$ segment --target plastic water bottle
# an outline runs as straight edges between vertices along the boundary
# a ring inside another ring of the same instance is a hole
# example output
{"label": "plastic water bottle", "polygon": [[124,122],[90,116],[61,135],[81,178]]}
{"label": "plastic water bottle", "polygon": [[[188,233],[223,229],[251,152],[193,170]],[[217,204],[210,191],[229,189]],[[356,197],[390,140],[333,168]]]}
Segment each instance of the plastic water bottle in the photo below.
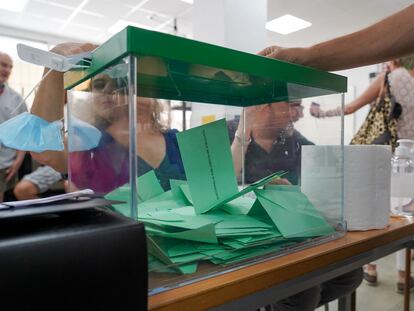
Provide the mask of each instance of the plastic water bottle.
{"label": "plastic water bottle", "polygon": [[398,139],[397,142],[399,146],[404,146],[408,148],[409,150],[409,154],[410,158],[414,161],[414,140],[410,139]]}
{"label": "plastic water bottle", "polygon": [[403,145],[397,147],[391,160],[391,211],[395,214],[399,215],[414,216],[414,163],[410,153],[410,149]]}

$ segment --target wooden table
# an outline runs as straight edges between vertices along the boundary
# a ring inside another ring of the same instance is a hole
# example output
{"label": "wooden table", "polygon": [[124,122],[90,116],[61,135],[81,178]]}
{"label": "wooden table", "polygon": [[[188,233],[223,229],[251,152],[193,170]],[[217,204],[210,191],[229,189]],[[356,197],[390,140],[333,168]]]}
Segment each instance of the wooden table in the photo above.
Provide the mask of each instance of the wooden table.
{"label": "wooden table", "polygon": [[[365,264],[401,249],[405,248],[414,237],[414,220],[392,218],[389,227],[385,229],[360,232],[349,232],[344,236],[335,240],[284,256],[272,259],[190,284],[149,296],[149,310],[172,310],[187,311],[212,309],[215,310],[254,310],[262,306],[289,296],[300,291],[360,267]],[[349,310],[349,298],[345,297],[340,304],[339,310]]]}

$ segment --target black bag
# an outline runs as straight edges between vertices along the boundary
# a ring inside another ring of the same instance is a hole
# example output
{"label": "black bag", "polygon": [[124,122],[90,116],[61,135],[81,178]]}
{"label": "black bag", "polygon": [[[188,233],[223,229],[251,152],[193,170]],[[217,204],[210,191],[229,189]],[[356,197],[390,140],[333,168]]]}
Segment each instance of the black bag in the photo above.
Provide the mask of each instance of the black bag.
{"label": "black bag", "polygon": [[387,72],[384,81],[384,85],[380,94],[377,99],[375,104],[372,105],[367,117],[353,138],[350,144],[368,144],[391,145],[393,151],[397,144],[398,137],[397,132],[398,119],[402,112],[402,106],[398,103],[396,101],[394,97],[391,93],[388,78],[389,72]]}

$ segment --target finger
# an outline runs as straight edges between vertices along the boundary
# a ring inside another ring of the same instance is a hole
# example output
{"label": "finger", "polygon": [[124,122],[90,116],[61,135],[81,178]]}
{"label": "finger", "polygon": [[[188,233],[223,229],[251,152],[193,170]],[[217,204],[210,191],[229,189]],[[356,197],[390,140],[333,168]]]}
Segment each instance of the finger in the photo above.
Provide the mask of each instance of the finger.
{"label": "finger", "polygon": [[291,185],[291,183],[285,178],[281,178],[280,180],[282,185]]}
{"label": "finger", "polygon": [[280,48],[276,46],[270,46],[266,48],[259,52],[258,55],[269,57],[267,56],[272,53],[274,50]]}
{"label": "finger", "polygon": [[265,56],[266,56],[270,53],[269,49],[270,51],[270,47],[268,47],[258,52],[258,55]]}
{"label": "finger", "polygon": [[52,51],[58,54],[69,56],[69,55],[73,55],[93,50],[97,47],[96,45],[89,43],[85,43],[70,42],[66,43],[63,43],[56,46],[50,51]]}
{"label": "finger", "polygon": [[279,47],[271,52],[267,57],[276,59],[281,60],[287,62],[293,63],[297,63],[297,62],[292,54],[292,52],[288,52],[288,50],[284,48],[280,47]]}
{"label": "finger", "polygon": [[269,58],[272,58],[281,60],[285,60],[279,55],[281,54],[280,51],[282,50],[278,49],[276,50],[274,50],[266,56]]}
{"label": "finger", "polygon": [[10,170],[10,171],[7,175],[5,179],[6,183],[8,182],[14,177],[15,173],[13,170]]}
{"label": "finger", "polygon": [[83,51],[91,51],[97,48],[99,46],[94,44],[88,43],[85,44],[83,44],[81,48],[82,48]]}

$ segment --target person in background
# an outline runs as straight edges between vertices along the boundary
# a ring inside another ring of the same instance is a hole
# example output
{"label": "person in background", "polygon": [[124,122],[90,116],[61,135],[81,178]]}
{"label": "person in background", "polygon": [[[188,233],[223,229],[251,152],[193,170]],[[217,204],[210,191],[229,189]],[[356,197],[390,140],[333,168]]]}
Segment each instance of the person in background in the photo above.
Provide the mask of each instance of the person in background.
{"label": "person in background", "polygon": [[[8,86],[7,82],[10,76],[13,66],[13,62],[10,56],[0,51],[0,123],[4,122],[21,113],[27,111],[27,107],[23,102],[23,98],[15,91]],[[3,202],[4,196],[4,192],[12,188],[16,184],[18,171],[24,159],[25,151],[17,151],[0,145],[0,202]]]}
{"label": "person in background", "polygon": [[[100,131],[101,135],[98,146],[89,150],[67,152],[67,148],[61,152],[47,151],[40,153],[31,153],[33,158],[39,162],[50,166],[62,173],[68,172],[67,164],[70,160],[71,181],[78,189],[89,188],[100,194],[105,194],[129,182],[129,122],[128,107],[125,95],[121,93],[126,86],[122,78],[114,78],[106,73],[100,73],[91,80],[90,97],[92,113],[96,120],[92,125]],[[161,185],[166,191],[169,187],[169,179],[181,179],[185,178],[183,167],[176,137],[177,130],[172,129],[162,126],[159,119],[161,105],[155,99],[149,98],[137,97],[137,139],[138,175],[142,175],[153,169]],[[31,113],[50,122],[63,119],[63,106],[65,94],[63,87],[63,73],[53,71],[41,83],[35,97]],[[64,55],[72,55],[93,49],[95,46],[88,44],[67,43],[56,46],[52,51]]]}
{"label": "person in background", "polygon": [[[402,113],[398,119],[397,130],[398,138],[403,139],[414,139],[414,54],[406,57],[401,58],[388,62],[387,67],[390,72],[388,78],[391,94],[402,107]],[[375,100],[381,94],[386,73],[381,73],[365,91],[363,94],[345,106],[344,111],[345,115],[351,114],[364,106],[368,104],[376,104]],[[405,269],[405,251],[397,251],[397,267],[398,273],[397,292],[402,294],[404,291]],[[325,111],[320,109],[319,105],[312,105],[310,109],[310,114],[317,118],[324,117],[332,117],[341,115],[341,107]],[[364,278],[370,286],[375,286],[378,284],[378,278],[375,262],[366,266],[364,274]],[[410,287],[414,287],[414,279],[412,277]]]}
{"label": "person in background", "polygon": [[276,171],[283,170],[287,172],[284,178],[278,179],[277,182],[287,184],[299,184],[301,156],[301,145],[314,145],[294,128],[293,123],[299,120],[303,115],[303,107],[300,100],[288,102],[280,102],[245,108],[246,119],[244,143],[242,138],[243,128],[243,123],[239,122],[236,132],[230,132],[230,139],[233,141],[231,147],[234,160],[235,173],[239,175],[241,171],[242,159],[237,155],[241,154],[241,149],[243,142],[245,147],[245,183],[252,183],[271,174]]}
{"label": "person in background", "polygon": [[[233,140],[231,147],[236,175],[240,175],[243,161],[245,166],[245,183],[252,183],[278,170],[284,170],[288,173],[277,183],[288,185],[292,184],[296,185],[300,184],[301,158],[301,145],[314,145],[294,128],[294,123],[303,117],[303,107],[300,100],[288,102],[280,102],[245,108],[244,124],[240,121],[234,135],[230,131],[230,136]],[[272,311],[309,311],[314,310],[320,306],[351,293],[362,283],[362,269],[360,268],[315,286],[282,300],[272,304]],[[244,146],[244,159],[240,157]],[[243,127],[246,133],[243,139]]]}
{"label": "person in background", "polygon": [[[390,85],[390,90],[395,99],[402,107],[402,113],[398,120],[398,137],[414,139],[414,131],[409,124],[414,118],[414,99],[412,94],[414,71],[414,55],[409,56],[393,60],[387,63],[387,72],[389,72],[388,80]],[[365,91],[353,101],[345,105],[344,110],[344,115],[348,115],[353,113],[365,106],[369,104],[375,104],[375,100],[379,97],[383,89],[386,72],[379,74]],[[341,107],[329,110],[323,110],[317,105],[313,104],[310,108],[310,114],[317,118],[332,117],[341,115]]]}
{"label": "person in background", "polygon": [[56,171],[52,168],[48,166],[41,166],[31,173],[24,176],[15,186],[13,190],[13,193],[17,200],[24,200],[35,199],[39,198],[39,195],[44,193],[54,184],[62,179],[62,174]]}

